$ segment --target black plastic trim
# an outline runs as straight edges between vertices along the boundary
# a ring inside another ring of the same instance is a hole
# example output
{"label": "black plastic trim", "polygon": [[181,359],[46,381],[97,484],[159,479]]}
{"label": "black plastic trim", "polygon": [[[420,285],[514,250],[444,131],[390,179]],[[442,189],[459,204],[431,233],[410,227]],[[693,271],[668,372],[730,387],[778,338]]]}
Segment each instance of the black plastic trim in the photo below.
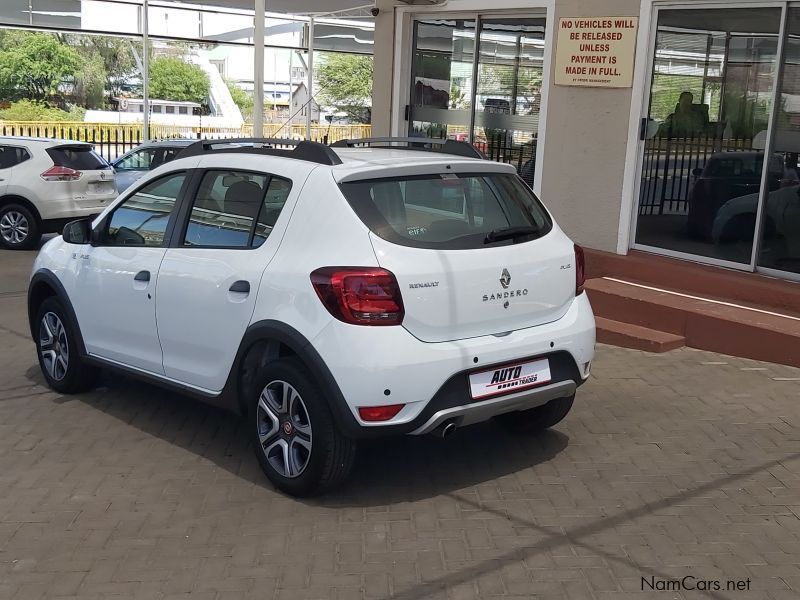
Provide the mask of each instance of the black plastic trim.
{"label": "black plastic trim", "polygon": [[35,287],[42,284],[46,285],[52,289],[67,313],[68,320],[76,339],[78,346],[78,351],[81,356],[86,356],[86,350],[78,322],[77,317],[64,286],[53,272],[47,269],[39,269],[32,277],[28,287],[27,300],[27,304],[29,324],[32,339],[35,343],[37,336],[35,319],[37,315],[38,309],[34,310],[32,293]]}
{"label": "black plastic trim", "polygon": [[[177,159],[203,155],[209,153],[234,153],[257,154],[284,157],[332,166],[342,164],[340,157],[328,146],[320,143],[303,140],[298,140],[274,138],[232,138],[230,139],[208,140],[201,140],[187,147],[176,156]],[[249,146],[230,146],[233,144],[252,144]],[[287,146],[292,147],[291,149],[284,148]]]}
{"label": "black plastic trim", "polygon": [[[403,149],[434,152],[477,159],[486,159],[485,155],[470,143],[450,139],[415,137],[376,137],[374,138],[348,139],[340,140],[330,145],[334,148],[341,147],[346,148],[365,147],[382,148]],[[399,146],[395,144],[407,144],[404,146]]]}

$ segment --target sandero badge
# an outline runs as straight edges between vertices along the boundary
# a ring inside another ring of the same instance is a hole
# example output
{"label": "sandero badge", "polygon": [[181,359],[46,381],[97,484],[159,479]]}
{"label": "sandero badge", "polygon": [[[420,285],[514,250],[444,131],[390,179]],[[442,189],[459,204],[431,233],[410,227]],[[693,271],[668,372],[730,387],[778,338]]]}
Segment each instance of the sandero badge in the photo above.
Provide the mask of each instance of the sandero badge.
{"label": "sandero badge", "polygon": [[488,294],[483,294],[483,302],[502,301],[504,309],[508,309],[510,305],[509,299],[516,297],[528,296],[528,288],[511,290],[508,289],[511,282],[511,276],[507,268],[504,268],[501,274],[499,281],[504,291],[500,291],[496,293]]}

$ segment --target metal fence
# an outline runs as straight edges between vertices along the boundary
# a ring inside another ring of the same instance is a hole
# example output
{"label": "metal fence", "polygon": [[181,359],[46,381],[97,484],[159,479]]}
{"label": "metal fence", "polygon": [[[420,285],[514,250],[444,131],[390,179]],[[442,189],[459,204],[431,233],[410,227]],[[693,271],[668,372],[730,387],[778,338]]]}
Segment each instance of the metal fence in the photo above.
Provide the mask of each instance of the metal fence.
{"label": "metal fence", "polygon": [[487,142],[475,141],[474,145],[485,154],[489,160],[510,164],[515,167],[522,178],[529,186],[533,188],[537,146],[537,139],[534,135],[529,142],[521,143],[515,142],[512,132],[499,132],[501,133],[487,135]]}
{"label": "metal fence", "polygon": [[[141,124],[118,124],[75,122],[20,122],[0,121],[0,135],[6,136],[34,137],[63,139],[90,143],[107,160],[111,161],[143,142],[143,130]],[[245,125],[240,128],[230,128],[150,124],[150,139],[219,139],[237,137],[253,137],[253,125]],[[326,125],[319,124],[311,126],[311,140],[328,143],[344,139],[358,139],[371,136],[371,125]],[[262,137],[272,137],[292,139],[306,139],[306,125],[265,124]]]}
{"label": "metal fence", "polygon": [[685,137],[655,137],[645,141],[640,194],[639,213],[643,215],[684,214],[688,213],[688,198],[694,178],[693,171],[704,167],[709,158],[716,153],[754,151],[752,139],[736,138],[724,138],[716,136],[706,135]]}

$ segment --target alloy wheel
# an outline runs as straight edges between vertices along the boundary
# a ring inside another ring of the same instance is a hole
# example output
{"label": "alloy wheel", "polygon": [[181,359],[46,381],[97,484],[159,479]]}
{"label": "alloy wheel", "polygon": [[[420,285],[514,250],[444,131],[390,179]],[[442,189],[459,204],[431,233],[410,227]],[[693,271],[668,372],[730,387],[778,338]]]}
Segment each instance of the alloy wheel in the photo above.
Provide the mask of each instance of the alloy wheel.
{"label": "alloy wheel", "polygon": [[44,366],[48,374],[53,380],[60,381],[66,376],[69,363],[69,348],[66,331],[60,318],[54,312],[46,312],[42,319],[39,332],[39,349]]}
{"label": "alloy wheel", "polygon": [[274,470],[283,477],[294,478],[302,474],[310,460],[312,448],[312,430],[308,410],[300,395],[294,387],[285,381],[275,380],[266,385],[260,396],[257,411],[258,437],[261,449]]}
{"label": "alloy wheel", "polygon": [[20,212],[12,210],[5,213],[0,220],[0,235],[7,243],[14,244],[18,244],[23,242],[28,237],[30,229],[30,225],[26,216]]}

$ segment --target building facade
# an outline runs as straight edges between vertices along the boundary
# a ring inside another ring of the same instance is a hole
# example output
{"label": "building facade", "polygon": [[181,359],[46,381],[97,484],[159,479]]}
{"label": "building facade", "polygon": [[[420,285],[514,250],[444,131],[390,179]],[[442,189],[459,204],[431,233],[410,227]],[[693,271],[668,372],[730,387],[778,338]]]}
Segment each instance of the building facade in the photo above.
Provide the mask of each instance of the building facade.
{"label": "building facade", "polygon": [[376,133],[444,137],[472,141],[492,159],[512,163],[552,210],[561,225],[576,241],[594,249],[625,255],[630,249],[800,281],[800,5],[776,1],[564,0],[451,0],[437,5],[385,1],[380,1],[375,38],[394,42],[376,45],[373,121]]}

